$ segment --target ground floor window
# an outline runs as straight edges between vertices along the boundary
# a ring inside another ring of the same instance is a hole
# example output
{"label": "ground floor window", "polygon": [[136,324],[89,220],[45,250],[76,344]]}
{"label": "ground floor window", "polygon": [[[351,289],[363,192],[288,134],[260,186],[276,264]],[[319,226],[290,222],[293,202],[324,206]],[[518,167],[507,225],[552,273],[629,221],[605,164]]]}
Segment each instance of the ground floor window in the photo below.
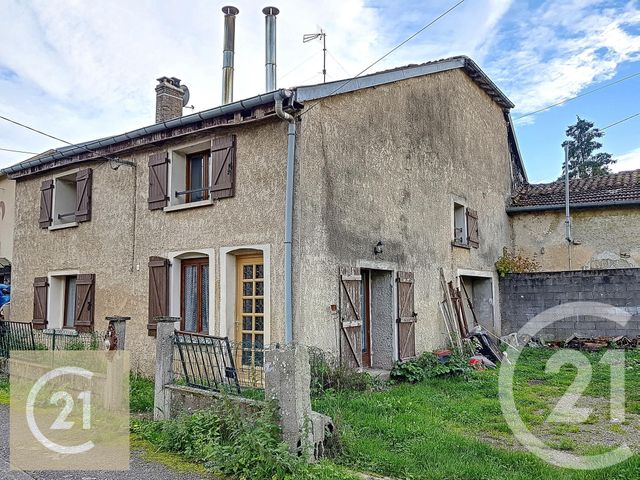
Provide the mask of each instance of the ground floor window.
{"label": "ground floor window", "polygon": [[203,258],[187,259],[181,261],[182,274],[181,283],[181,330],[189,332],[208,334],[209,330],[209,260],[207,256]]}
{"label": "ground floor window", "polygon": [[237,327],[236,334],[236,339],[241,342],[241,349],[239,355],[239,362],[244,366],[262,366],[264,359],[264,331],[265,327],[264,314],[264,263],[262,255],[254,255],[250,256],[241,256],[237,258],[237,288],[236,323]]}

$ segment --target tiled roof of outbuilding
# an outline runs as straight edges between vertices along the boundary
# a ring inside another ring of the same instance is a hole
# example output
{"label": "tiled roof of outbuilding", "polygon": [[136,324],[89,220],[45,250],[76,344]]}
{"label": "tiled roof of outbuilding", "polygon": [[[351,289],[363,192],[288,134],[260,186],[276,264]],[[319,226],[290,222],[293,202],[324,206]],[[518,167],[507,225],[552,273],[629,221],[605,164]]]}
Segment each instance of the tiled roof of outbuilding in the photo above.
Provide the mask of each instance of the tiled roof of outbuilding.
{"label": "tiled roof of outbuilding", "polygon": [[[587,207],[610,206],[640,203],[640,170],[631,170],[603,176],[580,179],[573,179],[569,181],[570,206]],[[563,208],[565,201],[565,183],[560,180],[551,183],[543,184],[532,184],[524,185],[513,195],[511,205],[508,210],[512,212],[535,209],[539,210]]]}

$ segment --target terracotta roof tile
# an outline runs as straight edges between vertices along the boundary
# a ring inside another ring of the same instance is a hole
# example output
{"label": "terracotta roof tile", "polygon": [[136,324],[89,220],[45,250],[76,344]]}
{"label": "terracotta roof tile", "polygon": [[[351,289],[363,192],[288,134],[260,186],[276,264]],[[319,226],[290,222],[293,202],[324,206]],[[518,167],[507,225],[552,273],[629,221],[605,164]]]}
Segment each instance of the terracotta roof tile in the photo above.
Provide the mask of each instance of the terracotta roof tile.
{"label": "terracotta roof tile", "polygon": [[[591,204],[596,203],[608,204],[618,202],[640,201],[640,170],[632,170],[612,174],[604,176],[581,179],[573,179],[569,181],[570,199],[570,205],[587,203]],[[511,207],[539,207],[564,205],[565,199],[565,188],[563,180],[545,184],[530,184],[522,186],[512,197]]]}

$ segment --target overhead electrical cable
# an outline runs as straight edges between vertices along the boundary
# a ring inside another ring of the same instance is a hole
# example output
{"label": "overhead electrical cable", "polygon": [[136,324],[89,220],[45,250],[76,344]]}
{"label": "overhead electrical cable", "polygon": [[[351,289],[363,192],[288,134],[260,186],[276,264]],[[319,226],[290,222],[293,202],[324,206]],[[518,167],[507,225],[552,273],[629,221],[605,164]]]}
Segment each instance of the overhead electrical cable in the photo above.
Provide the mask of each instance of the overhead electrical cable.
{"label": "overhead electrical cable", "polygon": [[[332,96],[363,74],[414,38],[419,35],[428,28],[447,15],[465,2],[465,0],[461,0],[445,11],[400,43],[365,68],[353,77],[346,80],[334,90],[330,92],[327,96]],[[305,111],[301,112],[301,116],[304,115],[310,111],[323,100],[320,100]]]}
{"label": "overhead electrical cable", "polygon": [[513,120],[516,121],[545,111],[555,107],[563,105],[574,100],[578,99],[607,88],[623,82],[636,77],[640,76],[640,71],[635,73],[606,84],[580,94],[549,105],[534,111],[523,114]]}

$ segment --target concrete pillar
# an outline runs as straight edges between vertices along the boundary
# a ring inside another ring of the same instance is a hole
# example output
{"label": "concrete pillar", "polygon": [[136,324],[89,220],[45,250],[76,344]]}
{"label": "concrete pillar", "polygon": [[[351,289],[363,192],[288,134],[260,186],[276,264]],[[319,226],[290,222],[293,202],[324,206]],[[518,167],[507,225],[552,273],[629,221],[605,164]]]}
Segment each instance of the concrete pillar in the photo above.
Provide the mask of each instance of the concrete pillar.
{"label": "concrete pillar", "polygon": [[156,363],[155,384],[154,407],[154,420],[165,420],[170,418],[171,391],[164,386],[174,383],[174,378],[173,372],[174,348],[173,340],[174,336],[174,324],[180,319],[175,317],[157,317],[156,351]]}
{"label": "concrete pillar", "polygon": [[311,419],[310,374],[309,354],[306,347],[298,345],[289,345],[281,349],[268,350],[265,355],[265,397],[267,401],[275,401],[279,407],[280,421],[283,434],[283,439],[289,446],[289,450],[296,454],[300,453],[308,457],[311,462],[314,458],[313,451],[313,440]]}
{"label": "concrete pillar", "polygon": [[111,316],[113,317],[106,317],[106,319],[109,323],[109,324],[114,326],[116,338],[117,338],[117,350],[125,350],[126,325],[126,321],[130,320],[132,317]]}

